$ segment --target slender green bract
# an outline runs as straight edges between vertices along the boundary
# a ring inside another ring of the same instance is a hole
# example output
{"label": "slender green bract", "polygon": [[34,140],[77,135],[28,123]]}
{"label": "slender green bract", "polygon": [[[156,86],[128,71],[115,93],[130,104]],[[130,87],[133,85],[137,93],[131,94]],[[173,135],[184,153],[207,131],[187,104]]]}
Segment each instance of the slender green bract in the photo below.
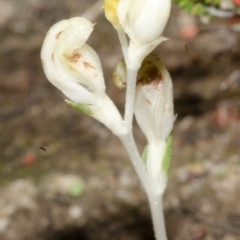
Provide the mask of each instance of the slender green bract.
{"label": "slender green bract", "polygon": [[146,165],[148,152],[148,145],[146,145],[143,151],[142,156],[142,161],[144,165]]}
{"label": "slender green bract", "polygon": [[164,173],[168,176],[169,176],[170,168],[171,168],[172,156],[173,142],[173,138],[171,134],[167,139],[167,141],[165,153],[164,158],[162,164],[162,169]]}
{"label": "slender green bract", "polygon": [[93,113],[89,106],[85,104],[75,103],[69,100],[65,100],[66,103],[72,107],[78,110],[86,115],[91,116],[93,115]]}

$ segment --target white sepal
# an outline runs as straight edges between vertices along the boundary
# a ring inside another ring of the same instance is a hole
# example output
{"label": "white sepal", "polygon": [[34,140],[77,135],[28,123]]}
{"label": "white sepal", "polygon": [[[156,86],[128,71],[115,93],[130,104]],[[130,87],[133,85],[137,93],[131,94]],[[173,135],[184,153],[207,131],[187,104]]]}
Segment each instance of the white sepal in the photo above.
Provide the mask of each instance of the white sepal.
{"label": "white sepal", "polygon": [[114,134],[119,135],[124,134],[126,131],[120,114],[116,107],[106,94],[105,91],[105,86],[101,64],[99,59],[96,53],[86,42],[90,35],[93,29],[93,24],[83,18],[72,18],[72,19],[60,21],[50,29],[44,41],[41,53],[41,58],[44,71],[49,81],[66,95],[71,101],[66,101],[68,104],[86,114],[95,118],[109,128]]}

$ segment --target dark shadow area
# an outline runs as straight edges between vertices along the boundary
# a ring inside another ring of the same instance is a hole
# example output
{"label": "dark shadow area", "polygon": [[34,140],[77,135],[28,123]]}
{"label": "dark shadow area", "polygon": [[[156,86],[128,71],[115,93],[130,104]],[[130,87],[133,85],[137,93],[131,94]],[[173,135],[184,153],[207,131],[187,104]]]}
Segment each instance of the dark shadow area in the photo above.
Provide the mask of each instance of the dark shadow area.
{"label": "dark shadow area", "polygon": [[65,229],[50,233],[48,233],[44,234],[45,239],[48,240],[88,240],[88,239],[85,234],[84,229],[78,228],[68,228],[70,229]]}
{"label": "dark shadow area", "polygon": [[175,111],[177,114],[177,119],[180,119],[185,117],[189,115],[196,116],[197,116],[204,113],[206,111],[205,106],[206,105],[204,99],[200,96],[192,94],[185,94],[182,96],[174,100],[174,105]]}
{"label": "dark shadow area", "polygon": [[119,211],[113,214],[106,213],[106,216],[100,219],[89,219],[84,227],[67,228],[60,230],[56,230],[51,229],[51,226],[44,232],[41,234],[45,240],[104,240],[109,239],[120,240],[125,239],[150,240],[154,240],[154,236],[153,231],[151,218],[139,209],[128,205],[120,203],[118,207]]}

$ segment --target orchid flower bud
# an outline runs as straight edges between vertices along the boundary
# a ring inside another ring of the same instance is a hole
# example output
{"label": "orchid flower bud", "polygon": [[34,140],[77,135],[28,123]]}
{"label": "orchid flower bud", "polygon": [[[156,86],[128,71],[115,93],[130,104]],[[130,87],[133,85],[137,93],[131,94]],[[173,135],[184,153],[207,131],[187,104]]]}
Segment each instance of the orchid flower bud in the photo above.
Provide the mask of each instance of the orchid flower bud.
{"label": "orchid flower bud", "polygon": [[49,81],[60,90],[71,100],[77,103],[92,104],[97,101],[97,96],[105,93],[105,85],[100,61],[94,50],[85,43],[93,30],[93,24],[83,18],[72,18],[70,19],[61,21],[52,26],[47,35],[42,46],[41,59],[44,71]]}
{"label": "orchid flower bud", "polygon": [[126,65],[124,60],[123,60],[119,62],[115,68],[113,72],[113,81],[116,86],[121,90],[125,88],[126,86],[127,73],[126,70]]}
{"label": "orchid flower bud", "polygon": [[124,30],[128,35],[132,41],[141,44],[153,41],[160,37],[166,25],[167,21],[169,17],[171,6],[171,0],[120,0],[117,8],[119,21],[122,26]]}
{"label": "orchid flower bud", "polygon": [[144,154],[145,155],[144,159],[147,171],[150,177],[155,192],[162,194],[165,190],[171,159],[169,152],[169,146],[171,146],[171,141],[169,141],[169,137],[172,131],[173,125],[175,119],[173,109],[173,94],[171,77],[162,63],[156,56],[150,54],[143,62],[142,66],[139,71],[137,79],[136,95],[135,100],[135,106],[134,110],[136,119],[148,142],[147,149]]}
{"label": "orchid flower bud", "polygon": [[41,59],[44,71],[49,81],[72,101],[67,101],[70,105],[77,108],[84,113],[93,117],[101,122],[109,128],[114,134],[118,135],[125,131],[122,122],[121,116],[115,106],[105,93],[105,86],[102,68],[100,61],[96,53],[86,42],[93,30],[93,24],[83,18],[77,17],[61,21],[52,26],[47,35],[44,41],[41,53]]}

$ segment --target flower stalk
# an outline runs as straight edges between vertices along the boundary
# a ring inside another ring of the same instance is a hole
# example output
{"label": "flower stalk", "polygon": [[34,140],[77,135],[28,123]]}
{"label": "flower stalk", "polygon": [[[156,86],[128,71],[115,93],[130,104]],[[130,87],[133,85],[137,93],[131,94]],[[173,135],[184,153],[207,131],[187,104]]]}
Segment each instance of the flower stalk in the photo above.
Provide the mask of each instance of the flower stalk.
{"label": "flower stalk", "polygon": [[151,214],[152,216],[153,226],[156,240],[167,240],[167,237],[165,225],[164,214],[162,200],[162,196],[158,196],[152,195],[153,196],[148,196],[150,208]]}

